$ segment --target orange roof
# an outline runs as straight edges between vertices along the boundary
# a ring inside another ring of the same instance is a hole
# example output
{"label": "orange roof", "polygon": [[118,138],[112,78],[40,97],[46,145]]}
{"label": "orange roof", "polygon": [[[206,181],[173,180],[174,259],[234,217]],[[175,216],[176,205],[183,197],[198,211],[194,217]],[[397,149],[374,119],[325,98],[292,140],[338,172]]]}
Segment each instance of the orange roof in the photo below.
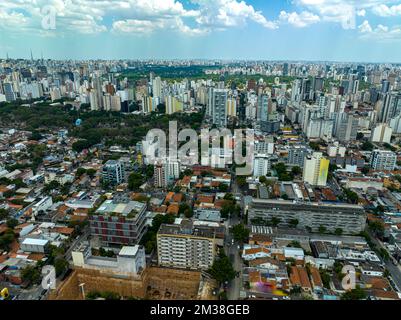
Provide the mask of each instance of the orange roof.
{"label": "orange roof", "polygon": [[178,215],[179,209],[179,205],[177,204],[171,204],[168,206],[167,213],[172,214]]}
{"label": "orange roof", "polygon": [[291,272],[290,279],[292,284],[295,285],[300,286],[303,288],[311,288],[311,286],[306,269],[302,267],[298,267],[292,266],[291,268]]}
{"label": "orange roof", "polygon": [[214,196],[199,195],[197,198],[198,201],[202,203],[202,202],[205,203],[213,203],[214,201]]}
{"label": "orange roof", "polygon": [[166,195],[165,202],[171,202],[172,197],[174,196],[174,192],[170,192]]}
{"label": "orange roof", "polygon": [[182,193],[178,193],[173,196],[173,200],[174,202],[178,202],[178,203],[182,202],[183,198],[183,194]]}
{"label": "orange roof", "polygon": [[41,261],[44,257],[45,259],[45,255],[40,253],[32,253],[28,255],[28,259],[36,261]]}
{"label": "orange roof", "polygon": [[314,287],[323,287],[323,283],[321,278],[320,273],[318,269],[314,267],[311,267],[310,269],[312,282],[313,282]]}
{"label": "orange roof", "polygon": [[371,294],[378,298],[394,300],[400,300],[397,293],[393,291],[387,291],[374,289],[370,291],[373,293]]}
{"label": "orange roof", "polygon": [[261,252],[268,253],[271,251],[263,247],[259,247],[257,248],[246,249],[244,253],[247,255],[251,254],[255,254]]}
{"label": "orange roof", "polygon": [[153,209],[153,211],[161,213],[165,213],[167,210],[167,206],[165,205],[161,205],[163,206],[159,206]]}
{"label": "orange roof", "polygon": [[74,231],[74,229],[73,228],[63,227],[55,227],[54,230],[59,233],[66,235],[71,235]]}

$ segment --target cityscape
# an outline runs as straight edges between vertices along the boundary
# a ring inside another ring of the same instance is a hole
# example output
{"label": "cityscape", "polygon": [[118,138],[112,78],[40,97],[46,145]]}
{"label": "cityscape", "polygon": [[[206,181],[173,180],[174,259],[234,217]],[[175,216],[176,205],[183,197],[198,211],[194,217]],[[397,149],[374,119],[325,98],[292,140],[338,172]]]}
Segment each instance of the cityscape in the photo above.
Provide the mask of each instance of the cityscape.
{"label": "cityscape", "polygon": [[[0,300],[137,300],[165,301],[182,300],[219,302],[224,301],[401,300],[401,62],[357,62],[301,59],[183,58],[114,59],[52,58],[28,47],[20,57],[0,44]],[[252,7],[252,18],[270,30],[276,22],[268,20],[250,4],[242,2],[243,9]],[[205,17],[183,6],[186,16],[196,16],[199,24]],[[383,0],[381,12],[386,8],[400,14],[400,6],[387,6]],[[366,18],[368,7],[356,8],[358,17]],[[157,309],[154,314],[164,315],[166,311]],[[153,27],[144,24],[136,28]]]}

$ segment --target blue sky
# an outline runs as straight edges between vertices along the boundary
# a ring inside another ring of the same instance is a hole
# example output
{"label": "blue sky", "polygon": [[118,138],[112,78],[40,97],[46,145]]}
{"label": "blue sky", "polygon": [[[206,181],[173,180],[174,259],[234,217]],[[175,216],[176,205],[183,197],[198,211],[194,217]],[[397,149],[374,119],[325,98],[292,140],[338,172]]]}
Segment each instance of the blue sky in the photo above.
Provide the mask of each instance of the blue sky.
{"label": "blue sky", "polygon": [[251,59],[357,61],[366,62],[401,62],[401,0],[120,0],[0,0],[0,57],[5,57],[7,52],[11,57],[29,58],[31,48],[35,57],[40,57],[42,51],[46,58],[67,59],[116,59],[120,58],[141,59],[155,58],[176,59],[204,58],[209,59]]}

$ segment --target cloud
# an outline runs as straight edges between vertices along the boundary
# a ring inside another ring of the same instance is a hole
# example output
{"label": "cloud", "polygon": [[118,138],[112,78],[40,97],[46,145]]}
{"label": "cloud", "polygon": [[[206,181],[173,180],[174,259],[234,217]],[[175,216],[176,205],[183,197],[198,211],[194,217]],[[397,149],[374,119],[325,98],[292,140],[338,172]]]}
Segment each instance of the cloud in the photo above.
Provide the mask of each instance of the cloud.
{"label": "cloud", "polygon": [[196,22],[203,27],[215,29],[226,29],[232,27],[244,26],[248,21],[252,21],[263,26],[264,27],[270,29],[275,29],[279,26],[275,22],[267,20],[265,16],[260,11],[256,11],[252,5],[248,5],[245,1],[227,0],[191,0],[192,3],[198,5],[199,16],[196,18]]}
{"label": "cloud", "polygon": [[302,28],[318,22],[320,21],[320,17],[319,16],[309,12],[305,11],[304,11],[299,14],[295,12],[289,13],[285,11],[281,11],[279,17],[280,21],[286,22],[298,28]]}
{"label": "cloud", "polygon": [[56,15],[56,30],[52,33],[57,34],[73,31],[86,34],[110,31],[117,33],[149,34],[159,30],[170,29],[190,36],[206,34],[215,30],[224,30],[235,27],[244,26],[249,20],[266,28],[273,29],[277,28],[277,24],[269,20],[260,12],[243,0],[187,0],[193,5],[187,9],[188,3],[184,6],[184,0],[59,0],[0,0],[0,30],[15,25],[14,32],[36,31],[40,33],[46,33],[40,26],[44,16],[42,9],[46,7],[54,8]]}
{"label": "cloud", "polygon": [[390,27],[380,24],[373,28],[371,26],[369,22],[366,19],[358,28],[362,39],[376,40],[381,42],[390,41],[401,40],[401,26],[396,26]]}
{"label": "cloud", "polygon": [[[344,29],[352,29],[356,28],[356,21],[357,17],[365,17],[367,11],[387,12],[387,8],[386,4],[390,4],[395,2],[395,0],[318,0],[294,0],[295,4],[306,8],[310,11],[319,15],[322,21],[332,22],[341,24]],[[396,11],[396,6],[392,6],[392,10]]]}
{"label": "cloud", "polygon": [[381,4],[374,7],[373,6],[372,12],[377,15],[383,17],[387,17],[401,15],[401,4],[398,5],[388,6],[384,4]]}
{"label": "cloud", "polygon": [[365,20],[359,27],[358,25],[358,29],[359,29],[361,33],[371,33],[373,31],[372,28],[367,20]]}

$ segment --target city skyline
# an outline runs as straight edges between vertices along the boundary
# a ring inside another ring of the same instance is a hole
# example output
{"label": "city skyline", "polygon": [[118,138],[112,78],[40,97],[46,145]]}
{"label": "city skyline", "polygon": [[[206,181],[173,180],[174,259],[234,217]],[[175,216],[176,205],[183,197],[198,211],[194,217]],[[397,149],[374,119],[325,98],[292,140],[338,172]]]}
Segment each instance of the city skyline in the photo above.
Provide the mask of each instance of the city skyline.
{"label": "city skyline", "polygon": [[[360,3],[356,1],[324,0],[315,1],[305,0],[267,2],[258,0],[239,1],[235,0],[220,0],[216,1],[196,0],[141,1],[137,0],[115,1],[59,0],[40,1],[33,5],[26,1],[15,3],[4,1],[0,4],[0,15],[2,19],[0,41],[0,57],[30,58],[30,48],[34,56],[55,59],[171,59],[280,60],[356,62],[372,62],[395,63],[400,62],[397,54],[401,49],[401,29],[397,23],[401,14],[401,1],[371,0]],[[50,22],[46,18],[55,13],[55,25],[45,29],[43,23]]]}

